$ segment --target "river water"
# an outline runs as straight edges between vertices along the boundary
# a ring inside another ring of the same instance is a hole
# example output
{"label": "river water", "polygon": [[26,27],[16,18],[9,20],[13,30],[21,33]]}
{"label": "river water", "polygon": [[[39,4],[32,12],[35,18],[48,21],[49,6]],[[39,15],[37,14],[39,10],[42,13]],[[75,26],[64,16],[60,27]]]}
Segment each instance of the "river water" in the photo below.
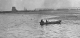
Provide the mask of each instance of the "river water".
{"label": "river water", "polygon": [[[0,37],[3,38],[34,38],[32,37],[37,38],[73,38],[77,37],[75,38],[80,38],[79,34],[80,36],[79,32],[80,33],[79,29],[80,30],[79,26],[80,28],[80,23],[79,25],[80,21],[78,20],[62,20],[62,24],[61,25],[57,24],[53,25],[55,24],[51,24],[47,26],[45,24],[44,27],[41,27],[39,23],[41,19],[44,19],[54,17],[58,17],[60,16],[47,15],[33,14],[0,14]],[[73,36],[74,36],[75,37],[73,37]]]}

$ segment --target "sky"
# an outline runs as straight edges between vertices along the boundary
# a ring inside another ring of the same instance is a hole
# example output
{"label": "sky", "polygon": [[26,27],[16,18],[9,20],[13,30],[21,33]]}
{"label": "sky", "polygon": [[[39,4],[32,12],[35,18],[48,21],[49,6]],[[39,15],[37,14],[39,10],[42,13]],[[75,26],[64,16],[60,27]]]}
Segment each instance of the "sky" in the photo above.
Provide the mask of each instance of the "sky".
{"label": "sky", "polygon": [[17,10],[24,10],[25,9],[30,10],[39,9],[43,9],[48,8],[53,9],[66,8],[72,7],[70,8],[75,7],[80,7],[80,0],[0,0],[0,11],[11,10],[13,6],[15,6]]}

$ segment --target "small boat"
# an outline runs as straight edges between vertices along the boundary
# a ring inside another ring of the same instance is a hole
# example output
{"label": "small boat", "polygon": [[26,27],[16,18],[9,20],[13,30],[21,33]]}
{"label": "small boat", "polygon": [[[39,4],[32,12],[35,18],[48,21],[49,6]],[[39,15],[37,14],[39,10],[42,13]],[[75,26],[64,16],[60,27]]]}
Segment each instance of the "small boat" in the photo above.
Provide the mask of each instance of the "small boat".
{"label": "small boat", "polygon": [[61,20],[58,20],[54,21],[55,20],[49,21],[47,19],[45,23],[43,19],[41,19],[40,24],[41,26],[45,25],[54,24],[61,24]]}

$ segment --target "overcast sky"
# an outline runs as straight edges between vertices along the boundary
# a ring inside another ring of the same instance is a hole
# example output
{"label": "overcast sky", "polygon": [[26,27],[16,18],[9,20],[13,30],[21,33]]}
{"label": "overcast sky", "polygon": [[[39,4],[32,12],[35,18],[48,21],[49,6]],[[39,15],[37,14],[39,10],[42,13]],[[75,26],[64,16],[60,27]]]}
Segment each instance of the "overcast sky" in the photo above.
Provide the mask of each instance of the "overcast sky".
{"label": "overcast sky", "polygon": [[29,10],[32,10],[42,8],[54,8],[52,9],[62,8],[75,7],[80,7],[80,0],[0,0],[0,9],[1,11],[6,10],[11,10],[11,7],[14,6],[19,10],[23,10],[25,8]]}

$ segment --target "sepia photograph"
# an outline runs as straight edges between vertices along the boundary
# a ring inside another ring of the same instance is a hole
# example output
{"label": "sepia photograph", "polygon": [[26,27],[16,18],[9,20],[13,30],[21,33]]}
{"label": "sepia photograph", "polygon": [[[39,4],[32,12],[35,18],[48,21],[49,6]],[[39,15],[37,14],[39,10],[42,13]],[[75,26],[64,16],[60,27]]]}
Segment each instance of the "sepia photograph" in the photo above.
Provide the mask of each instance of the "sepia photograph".
{"label": "sepia photograph", "polygon": [[0,38],[80,38],[80,0],[0,0]]}

